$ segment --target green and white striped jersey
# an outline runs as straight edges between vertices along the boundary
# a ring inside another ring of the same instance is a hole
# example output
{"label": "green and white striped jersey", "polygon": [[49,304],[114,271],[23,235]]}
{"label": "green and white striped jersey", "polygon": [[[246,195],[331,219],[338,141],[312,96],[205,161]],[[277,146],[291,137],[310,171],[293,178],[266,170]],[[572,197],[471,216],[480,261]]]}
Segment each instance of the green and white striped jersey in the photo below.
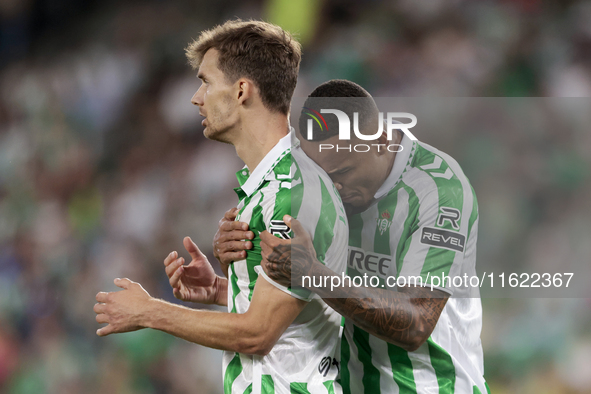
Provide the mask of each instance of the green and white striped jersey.
{"label": "green and white striped jersey", "polygon": [[[362,213],[349,217],[350,230],[349,241],[348,272],[351,277],[365,274],[380,277],[380,284],[384,284],[387,277],[421,277],[427,285],[437,276],[445,275],[450,276],[476,275],[475,267],[478,215],[476,196],[468,180],[457,162],[448,155],[424,143],[410,140],[405,135],[402,142],[403,150],[397,154],[391,173],[375,195],[376,202]],[[389,393],[486,393],[488,389],[483,376],[483,357],[480,339],[482,312],[478,288],[456,287],[447,282],[444,286],[433,286],[454,295],[448,301],[430,338],[417,351],[409,352],[382,340],[357,327],[347,318],[342,343],[342,371],[341,382],[344,393]]]}
{"label": "green and white striped jersey", "polygon": [[277,287],[295,297],[310,301],[279,339],[269,354],[263,357],[224,351],[223,362],[224,394],[267,393],[342,393],[337,381],[340,357],[340,340],[342,333],[342,317],[316,296],[302,289],[297,290],[283,287],[266,277],[260,265],[261,253],[259,233],[266,230],[277,236],[289,238],[291,233],[283,221],[285,213],[297,218],[312,236],[319,258],[335,272],[345,272],[348,235],[348,223],[340,198],[330,179],[297,145],[292,149],[291,134],[281,139],[250,175],[246,168],[236,173],[241,187],[235,189],[240,199],[238,220],[246,222],[254,233],[253,248],[247,252],[247,258],[230,265],[228,292],[228,310],[233,313],[245,313],[249,308],[255,284],[260,274]]}

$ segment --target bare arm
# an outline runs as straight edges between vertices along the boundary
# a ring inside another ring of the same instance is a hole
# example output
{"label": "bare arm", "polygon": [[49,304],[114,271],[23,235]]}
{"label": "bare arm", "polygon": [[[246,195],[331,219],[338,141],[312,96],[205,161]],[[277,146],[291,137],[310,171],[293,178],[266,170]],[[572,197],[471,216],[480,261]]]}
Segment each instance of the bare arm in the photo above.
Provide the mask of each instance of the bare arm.
{"label": "bare arm", "polygon": [[[319,288],[307,287],[310,291],[315,291],[330,306],[342,315],[348,317],[359,327],[379,338],[410,351],[416,350],[429,338],[447,301],[448,295],[442,291],[419,286],[412,286],[401,288],[396,292],[387,289],[362,287],[348,287],[343,285],[333,291],[329,288],[323,287]],[[341,277],[318,262],[311,271],[312,275],[334,276]],[[336,295],[342,297],[336,298],[330,298]],[[346,298],[342,296],[346,292]]]}
{"label": "bare arm", "polygon": [[97,322],[109,324],[96,332],[100,336],[146,328],[157,329],[194,343],[213,348],[248,354],[264,355],[268,353],[285,330],[305,306],[306,302],[296,299],[276,288],[264,279],[257,281],[249,309],[243,314],[196,310],[173,304],[151,297],[139,284],[126,279],[116,279],[115,284],[124,290],[111,293],[98,293],[96,298],[98,302],[94,309],[97,314]]}

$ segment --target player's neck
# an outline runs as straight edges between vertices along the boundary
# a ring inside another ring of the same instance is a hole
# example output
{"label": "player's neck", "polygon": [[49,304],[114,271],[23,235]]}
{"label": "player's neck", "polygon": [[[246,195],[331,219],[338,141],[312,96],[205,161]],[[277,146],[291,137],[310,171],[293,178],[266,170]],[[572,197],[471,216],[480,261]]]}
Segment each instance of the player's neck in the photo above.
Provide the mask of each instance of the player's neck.
{"label": "player's neck", "polygon": [[273,147],[285,136],[289,133],[289,121],[286,115],[269,113],[265,116],[252,117],[251,119],[245,119],[240,126],[240,131],[234,144],[237,154],[246,165],[251,172],[252,172]]}
{"label": "player's neck", "polygon": [[[379,190],[389,177],[393,169],[394,164],[396,160],[397,154],[396,152],[388,152],[380,156],[378,163],[374,166],[375,170],[373,174],[375,175],[374,182],[375,189],[373,190],[374,194]],[[391,143],[396,144],[401,144],[402,137],[402,133],[398,131],[397,138]]]}

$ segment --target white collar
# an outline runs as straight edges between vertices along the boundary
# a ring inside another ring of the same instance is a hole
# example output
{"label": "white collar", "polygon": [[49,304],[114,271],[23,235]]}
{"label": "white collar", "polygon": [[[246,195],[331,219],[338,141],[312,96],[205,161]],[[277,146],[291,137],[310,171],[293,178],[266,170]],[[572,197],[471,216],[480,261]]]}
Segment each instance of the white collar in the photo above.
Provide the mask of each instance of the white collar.
{"label": "white collar", "polygon": [[402,151],[397,153],[390,173],[384,182],[377,191],[374,196],[375,199],[380,199],[395,187],[407,166],[412,149],[413,150],[415,141],[411,140],[404,134],[401,141]]}
{"label": "white collar", "polygon": [[280,139],[278,143],[272,148],[256,167],[247,180],[241,187],[248,197],[257,190],[269,173],[279,161],[291,147],[291,138],[294,129],[292,127],[289,133]]}

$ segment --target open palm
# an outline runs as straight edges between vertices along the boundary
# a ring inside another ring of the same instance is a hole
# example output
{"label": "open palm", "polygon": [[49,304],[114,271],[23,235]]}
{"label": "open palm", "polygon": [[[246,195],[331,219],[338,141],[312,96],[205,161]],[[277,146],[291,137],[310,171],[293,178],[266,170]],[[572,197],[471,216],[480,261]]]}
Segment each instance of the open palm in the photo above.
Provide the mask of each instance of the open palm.
{"label": "open palm", "polygon": [[188,265],[183,265],[185,260],[181,257],[176,259],[176,252],[171,253],[164,262],[166,268],[166,272],[175,297],[181,300],[207,304],[216,303],[218,280],[219,280],[206,256],[202,253],[194,242],[188,236],[183,241],[184,246],[191,256],[192,260]]}

